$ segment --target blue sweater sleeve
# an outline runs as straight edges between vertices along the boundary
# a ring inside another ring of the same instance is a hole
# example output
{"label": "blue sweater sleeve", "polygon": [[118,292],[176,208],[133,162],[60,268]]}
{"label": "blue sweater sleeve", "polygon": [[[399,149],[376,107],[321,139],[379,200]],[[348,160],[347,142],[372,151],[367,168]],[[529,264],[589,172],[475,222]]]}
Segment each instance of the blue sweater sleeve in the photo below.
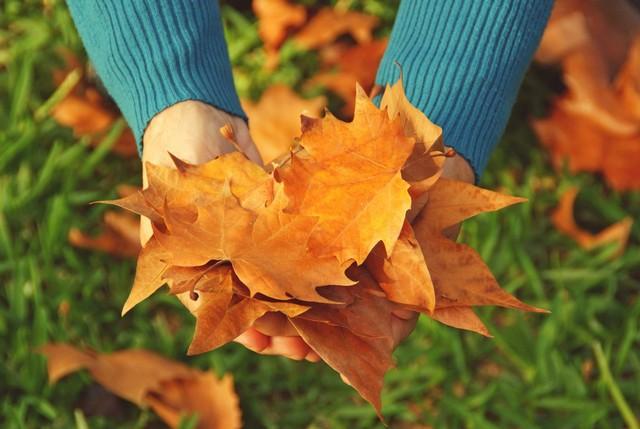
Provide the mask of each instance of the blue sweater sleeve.
{"label": "blue sweater sleeve", "polygon": [[482,172],[495,145],[503,133],[523,77],[538,44],[553,4],[553,0],[402,0],[387,49],[379,67],[376,82],[381,85],[396,82],[400,73],[400,65],[408,98],[435,123],[442,127],[445,145],[454,147],[459,154],[469,161],[478,179]]}
{"label": "blue sweater sleeve", "polygon": [[217,0],[67,0],[72,16],[91,60],[107,90],[116,102],[132,129],[139,145],[145,129],[152,117],[167,107],[184,100],[200,100],[237,116],[245,117],[236,93]]}

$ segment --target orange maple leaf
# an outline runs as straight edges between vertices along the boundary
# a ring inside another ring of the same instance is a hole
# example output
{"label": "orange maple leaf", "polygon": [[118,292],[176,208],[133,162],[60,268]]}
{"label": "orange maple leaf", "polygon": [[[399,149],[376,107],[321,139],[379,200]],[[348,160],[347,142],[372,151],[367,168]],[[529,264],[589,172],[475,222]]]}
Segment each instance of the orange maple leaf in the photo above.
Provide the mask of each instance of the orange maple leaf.
{"label": "orange maple leaf", "polygon": [[300,144],[307,152],[292,156],[291,163],[276,170],[276,176],[284,185],[285,192],[290,200],[289,211],[319,218],[318,223],[309,240],[309,249],[318,256],[335,254],[341,262],[352,260],[359,264],[363,262],[368,254],[378,241],[382,241],[386,250],[390,252],[400,232],[406,212],[410,208],[411,200],[407,191],[409,186],[402,178],[401,169],[414,147],[413,139],[406,137],[399,121],[390,121],[386,113],[376,108],[360,87],[356,99],[356,108],[353,122],[345,123],[328,114],[322,119],[305,119]]}

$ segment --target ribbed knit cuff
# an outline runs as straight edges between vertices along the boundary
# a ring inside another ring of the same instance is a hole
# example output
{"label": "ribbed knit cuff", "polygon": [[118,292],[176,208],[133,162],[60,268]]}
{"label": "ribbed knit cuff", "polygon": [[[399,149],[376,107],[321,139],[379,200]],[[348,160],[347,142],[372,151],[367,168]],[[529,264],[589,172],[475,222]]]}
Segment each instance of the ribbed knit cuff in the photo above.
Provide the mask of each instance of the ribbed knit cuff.
{"label": "ribbed knit cuff", "polygon": [[442,127],[445,144],[454,147],[460,155],[469,161],[478,179],[485,167],[492,150],[503,133],[524,74],[538,44],[553,4],[553,0],[402,0],[392,32],[389,45],[379,67],[376,82],[383,85],[397,81],[402,69],[404,84],[409,100],[420,109],[435,123]]}
{"label": "ribbed knit cuff", "polygon": [[133,131],[140,148],[144,131],[149,122],[157,113],[174,104],[186,100],[198,100],[212,105],[234,115],[246,118],[236,93],[217,0],[68,0],[72,15],[90,58],[106,88],[118,105]]}

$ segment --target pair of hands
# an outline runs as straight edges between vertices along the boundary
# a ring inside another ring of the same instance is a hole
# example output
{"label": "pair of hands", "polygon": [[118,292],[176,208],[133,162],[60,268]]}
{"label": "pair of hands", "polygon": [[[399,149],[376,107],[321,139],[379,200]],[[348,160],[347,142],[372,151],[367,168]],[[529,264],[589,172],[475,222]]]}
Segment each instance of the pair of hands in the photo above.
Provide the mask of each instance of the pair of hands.
{"label": "pair of hands", "polygon": [[[169,152],[188,163],[201,164],[237,149],[224,138],[220,132],[220,128],[227,124],[231,125],[236,141],[243,152],[251,161],[263,166],[261,158],[251,138],[245,121],[201,102],[189,100],[172,105],[155,116],[145,131],[143,139],[143,187],[148,186],[144,166],[145,162],[173,167]],[[269,336],[252,327],[234,340],[257,353],[272,355],[280,355],[297,360],[319,361],[320,357],[298,336]],[[395,345],[411,333],[416,324],[418,313],[408,311],[395,314],[392,324]],[[474,173],[463,158],[457,156],[446,159],[443,176],[473,183]],[[142,244],[146,243],[153,233],[148,219],[142,217],[140,231]],[[263,321],[262,327],[269,323],[268,319]]]}

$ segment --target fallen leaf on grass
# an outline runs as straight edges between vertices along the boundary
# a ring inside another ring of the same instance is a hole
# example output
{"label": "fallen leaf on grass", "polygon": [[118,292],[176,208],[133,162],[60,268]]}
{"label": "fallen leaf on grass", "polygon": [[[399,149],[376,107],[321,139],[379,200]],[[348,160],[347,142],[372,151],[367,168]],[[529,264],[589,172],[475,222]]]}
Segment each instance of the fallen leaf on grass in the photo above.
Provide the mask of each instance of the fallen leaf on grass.
{"label": "fallen leaf on grass", "polygon": [[566,0],[558,2],[544,37],[538,56],[540,60],[548,62],[560,62],[567,91],[555,100],[550,117],[533,121],[533,127],[542,143],[551,153],[555,166],[561,166],[566,159],[572,171],[601,172],[609,185],[618,190],[640,189],[640,172],[636,167],[640,161],[640,99],[638,87],[640,64],[640,15],[627,0],[618,0],[607,2],[599,0],[578,1]]}
{"label": "fallen leaf on grass", "polygon": [[553,10],[536,55],[536,60],[545,63],[556,63],[561,61],[569,54],[578,49],[589,46],[598,51],[613,72],[618,69],[625,59],[630,45],[635,36],[640,33],[640,14],[630,0],[556,0]]}
{"label": "fallen leaf on grass", "polygon": [[50,383],[55,383],[61,378],[83,369],[88,370],[94,380],[113,393],[141,407],[150,406],[172,429],[177,427],[183,415],[198,414],[198,429],[232,429],[241,427],[241,414],[238,404],[238,398],[233,388],[233,380],[229,374],[218,380],[212,373],[192,369],[180,363],[169,360],[149,351],[138,349],[125,350],[107,354],[100,354],[87,350],[82,350],[64,343],[54,343],[43,346],[40,350],[47,358]]}
{"label": "fallen leaf on grass", "polygon": [[578,226],[574,217],[574,205],[578,192],[578,188],[570,188],[562,194],[558,205],[551,216],[553,224],[558,230],[572,238],[584,249],[589,250],[599,246],[615,243],[617,250],[616,254],[619,255],[623,253],[629,238],[633,221],[631,218],[627,217],[599,232],[595,234],[588,231]]}
{"label": "fallen leaf on grass", "polygon": [[[108,211],[103,215],[102,230],[97,236],[93,236],[73,227],[69,230],[68,237],[69,241],[73,246],[90,250],[96,250],[120,257],[134,257],[138,255],[141,249],[140,240],[140,219],[128,212],[116,211]],[[139,188],[132,186],[123,184],[117,186],[117,192],[119,196],[126,197],[138,192]]]}
{"label": "fallen leaf on grass", "polygon": [[268,164],[286,154],[294,147],[296,138],[300,136],[300,116],[319,117],[326,103],[325,97],[317,97],[310,99],[304,99],[300,97],[290,88],[284,85],[274,85],[265,90],[259,101],[255,103],[244,99],[242,105],[250,120],[250,130],[251,136],[258,149],[264,163]]}

